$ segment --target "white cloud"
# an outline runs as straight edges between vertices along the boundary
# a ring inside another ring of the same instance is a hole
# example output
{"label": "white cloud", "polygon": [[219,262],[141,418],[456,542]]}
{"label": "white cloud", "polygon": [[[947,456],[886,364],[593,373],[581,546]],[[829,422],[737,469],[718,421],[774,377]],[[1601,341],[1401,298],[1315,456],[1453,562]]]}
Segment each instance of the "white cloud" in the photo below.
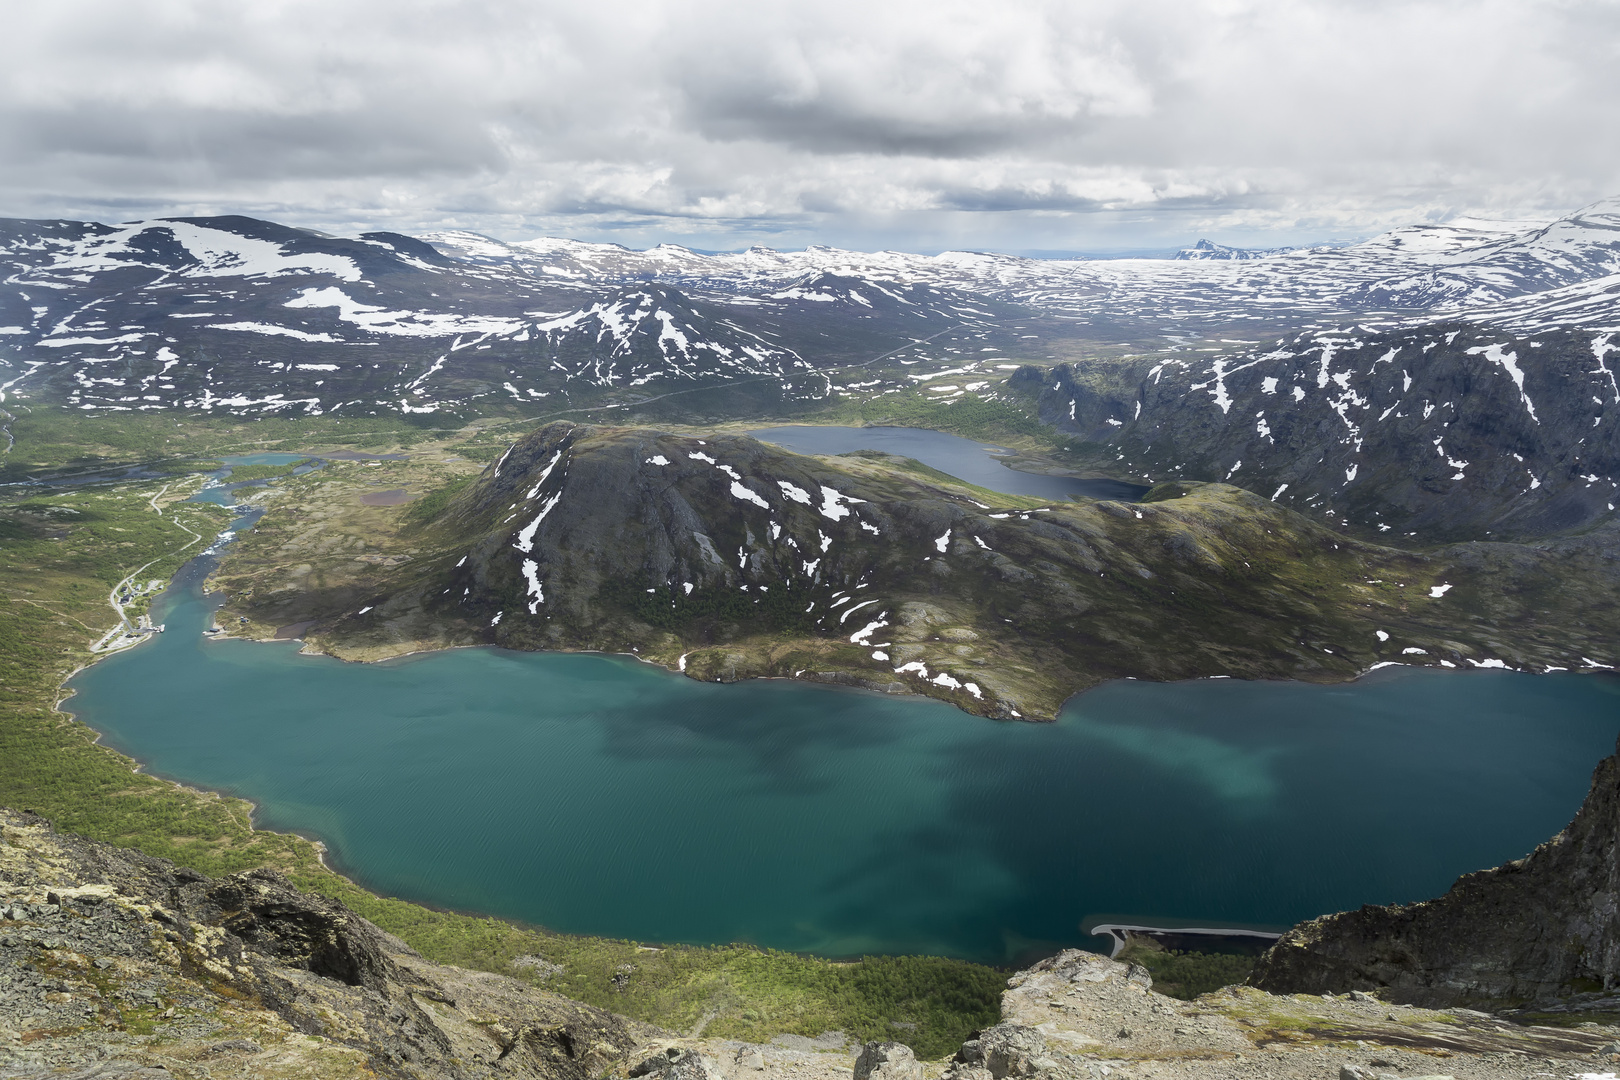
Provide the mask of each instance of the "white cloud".
{"label": "white cloud", "polygon": [[674,238],[704,246],[821,241],[864,246],[1046,248],[1172,243],[1208,233],[1243,242],[1359,234],[1424,215],[1553,213],[1620,190],[1620,145],[1607,135],[1620,106],[1620,7],[1600,0],[1291,3],[1209,0],[769,4],[702,1],[538,4],[272,0],[249,5],[180,0],[63,0],[10,7],[0,19],[0,213],[106,217],[232,210],[334,228],[467,226],[511,238],[550,232],[638,243]]}

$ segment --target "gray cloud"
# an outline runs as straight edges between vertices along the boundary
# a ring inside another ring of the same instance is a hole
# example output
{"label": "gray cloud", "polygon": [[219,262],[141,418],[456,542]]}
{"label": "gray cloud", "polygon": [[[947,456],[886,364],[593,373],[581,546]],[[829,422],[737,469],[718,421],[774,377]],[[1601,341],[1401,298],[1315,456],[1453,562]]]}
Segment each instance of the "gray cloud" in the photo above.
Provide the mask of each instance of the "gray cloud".
{"label": "gray cloud", "polygon": [[241,211],[332,229],[466,227],[515,238],[545,232],[642,244],[671,239],[706,247],[817,242],[900,247],[1089,248],[1174,243],[1205,234],[1237,242],[1273,243],[1361,234],[1417,218],[1465,212],[1523,215],[1554,213],[1620,190],[1620,144],[1608,136],[1620,107],[1620,7],[1608,0],[1318,0],[1160,0],[985,4],[963,0],[775,5],[707,0],[613,0],[597,4],[332,0],[223,5],[197,0],[60,0],[48,5],[7,5],[0,17],[0,213],[46,217]]}

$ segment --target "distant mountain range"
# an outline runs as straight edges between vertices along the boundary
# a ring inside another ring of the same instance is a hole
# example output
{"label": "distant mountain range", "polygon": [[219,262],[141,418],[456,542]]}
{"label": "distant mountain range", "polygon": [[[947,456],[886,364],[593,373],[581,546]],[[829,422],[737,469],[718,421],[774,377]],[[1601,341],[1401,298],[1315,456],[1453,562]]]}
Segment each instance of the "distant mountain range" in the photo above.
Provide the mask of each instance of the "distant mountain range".
{"label": "distant mountain range", "polygon": [[1193,247],[1180,249],[1174,258],[1184,261],[1220,259],[1227,260],[1243,260],[1265,258],[1297,250],[1293,247],[1283,247],[1267,249],[1244,249],[1220,245],[1206,239],[1198,241]]}
{"label": "distant mountain range", "polygon": [[510,244],[466,232],[338,238],[238,216],[126,223],[0,221],[0,390],[8,399],[58,402],[85,412],[187,410],[243,415],[517,412],[535,417],[670,404],[664,414],[694,421],[808,411],[839,394],[923,393],[944,400],[996,392],[1018,367],[1008,389],[1038,395],[1043,418],[1093,448],[1093,463],[1131,477],[1227,480],[1341,521],[1386,531],[1564,528],[1610,512],[1616,473],[1616,334],[1620,332],[1620,199],[1538,226],[1469,221],[1403,227],[1354,246],[1244,251],[1202,242],[1175,260],[1037,260],[985,253],[861,253],[828,248],[705,254],[666,244],[645,251],[550,238]]}

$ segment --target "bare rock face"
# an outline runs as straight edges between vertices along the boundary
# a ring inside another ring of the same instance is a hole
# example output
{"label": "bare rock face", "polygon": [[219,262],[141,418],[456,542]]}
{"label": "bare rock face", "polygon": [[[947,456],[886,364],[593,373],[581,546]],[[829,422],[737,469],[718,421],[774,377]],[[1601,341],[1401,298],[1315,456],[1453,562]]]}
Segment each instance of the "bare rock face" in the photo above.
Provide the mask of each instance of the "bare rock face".
{"label": "bare rock face", "polygon": [[628,1076],[634,1080],[645,1077],[651,1080],[723,1080],[724,1074],[717,1061],[696,1050],[672,1046],[643,1060],[629,1070]]}
{"label": "bare rock face", "polygon": [[892,1042],[870,1042],[864,1045],[854,1064],[854,1080],[923,1080],[923,1071],[911,1048],[900,1043]]}
{"label": "bare rock face", "polygon": [[227,931],[241,943],[241,951],[347,985],[385,992],[390,984],[407,980],[392,958],[396,955],[415,955],[408,947],[347,909],[341,902],[301,893],[275,870],[259,869],[217,881],[193,880],[176,891],[177,907],[192,918]]}
{"label": "bare rock face", "polygon": [[1505,1008],[1565,1002],[1583,995],[1600,996],[1620,988],[1620,866],[1616,856],[1620,834],[1620,757],[1619,753],[1598,764],[1587,798],[1568,827],[1522,860],[1462,877],[1443,898],[1405,906],[1372,906],[1318,918],[1295,927],[1261,958],[1249,984],[1276,993],[1339,993],[1378,990],[1385,999],[1435,1007],[1469,1005]]}
{"label": "bare rock face", "polygon": [[[112,1077],[161,1075],[471,1078],[497,1076],[590,1080],[618,1067],[656,1030],[505,977],[434,964],[335,900],[301,893],[276,871],[256,870],[215,880],[160,859],[59,833],[35,815],[0,810],[0,1075],[89,1068],[89,1075]],[[669,1080],[704,1080],[691,1071]]]}

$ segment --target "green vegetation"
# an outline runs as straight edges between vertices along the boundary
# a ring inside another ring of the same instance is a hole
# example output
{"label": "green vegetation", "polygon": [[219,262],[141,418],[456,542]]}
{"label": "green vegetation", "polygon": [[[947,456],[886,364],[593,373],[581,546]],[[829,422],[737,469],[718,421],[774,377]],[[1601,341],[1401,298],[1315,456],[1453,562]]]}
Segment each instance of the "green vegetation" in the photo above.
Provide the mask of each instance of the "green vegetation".
{"label": "green vegetation", "polygon": [[1064,437],[1039,421],[1033,405],[1004,397],[985,398],[971,393],[944,402],[914,389],[897,393],[880,394],[864,398],[845,395],[811,418],[820,423],[854,425],[889,425],[931,428],[982,441],[1029,443],[1048,449],[1062,448],[1066,442]]}
{"label": "green vegetation", "polygon": [[[407,522],[421,527],[432,521],[446,509],[452,499],[475,478],[469,476],[455,478],[435,488],[410,504],[404,515]],[[465,448],[459,448],[466,457]]]}
{"label": "green vegetation", "polygon": [[[333,896],[437,961],[515,975],[564,995],[685,1033],[707,1016],[706,1036],[763,1041],[780,1032],[813,1035],[839,1029],[863,1039],[883,1038],[904,1042],[925,1058],[953,1052],[971,1032],[996,1022],[1006,974],[984,966],[939,957],[869,957],[842,963],[739,944],[713,947],[673,946],[650,948],[633,942],[560,935],[490,919],[436,911],[402,901],[376,897],[341,879],[304,874],[293,876],[300,888]],[[547,968],[512,961],[536,958],[563,969],[547,976]],[[629,974],[620,989],[613,981],[620,974]]]}
{"label": "green vegetation", "polygon": [[[67,831],[165,857],[213,876],[265,865],[283,870],[300,888],[337,898],[435,960],[527,978],[567,996],[684,1032],[708,1016],[707,1035],[764,1040],[781,1031],[811,1035],[838,1028],[862,1038],[896,1038],[928,1057],[950,1052],[973,1030],[996,1021],[1004,975],[988,967],[940,958],[888,957],[841,963],[741,945],[649,949],[632,942],[569,936],[376,896],[323,867],[318,846],[300,837],[253,830],[248,802],[190,790],[133,770],[130,759],[94,742],[96,733],[54,709],[63,679],[94,658],[86,648],[115,623],[106,595],[112,586],[146,563],[140,579],[167,578],[217,532],[230,513],[211,504],[173,502],[187,490],[171,478],[61,488],[0,505],[0,805],[36,810]],[[19,435],[54,438],[54,444],[18,443],[19,460],[70,463],[144,459],[178,437],[219,454],[264,448],[251,438],[260,434],[301,447],[335,440],[343,426],[265,422],[46,416],[37,408]],[[356,422],[345,437],[399,440],[398,424]],[[419,501],[446,504],[464,481],[450,481]],[[564,970],[545,977],[546,968],[512,964],[521,957],[537,957]],[[66,442],[81,421],[87,429],[81,446]],[[620,988],[613,981],[626,965],[632,969]]]}
{"label": "green vegetation", "polygon": [[297,839],[250,831],[242,802],[178,791],[172,784],[130,770],[129,760],[93,743],[95,733],[54,710],[63,678],[91,659],[86,647],[115,623],[106,593],[122,578],[149,562],[142,579],[167,578],[220,528],[228,512],[210,504],[187,504],[156,513],[149,504],[162,484],[145,482],[70,491],[0,506],[0,720],[0,804],[41,811],[64,829],[223,872],[265,864],[285,865]]}
{"label": "green vegetation", "polygon": [[198,459],[178,458],[149,463],[148,469],[159,474],[174,475],[217,471],[224,468],[224,462],[217,459]]}
{"label": "green vegetation", "polygon": [[1051,500],[1032,496],[1020,496],[992,490],[963,480],[911,458],[879,451],[857,450],[838,457],[873,462],[898,472],[922,478],[935,485],[964,492],[982,505],[1000,508],[1028,509],[1048,505]]}
{"label": "green vegetation", "polygon": [[407,447],[454,432],[453,422],[428,416],[357,418],[317,418],[295,419],[219,417],[177,417],[173,414],[139,414],[87,415],[45,406],[10,405],[17,418],[10,426],[17,445],[0,463],[0,481],[15,481],[31,476],[89,471],[111,466],[144,463],[160,471],[189,470],[194,464],[217,468],[213,459],[226,454],[265,451],[301,452],[326,445],[364,450],[388,447]]}
{"label": "green vegetation", "polygon": [[1520,1024],[1542,1027],[1582,1028],[1592,1024],[1614,1027],[1620,1027],[1620,1013],[1605,1011],[1583,1011],[1555,1012],[1527,1011],[1514,1014],[1516,1019]]}
{"label": "green vegetation", "polygon": [[1166,950],[1150,940],[1135,939],[1115,958],[1123,962],[1139,964],[1148,970],[1154,981],[1153,989],[1168,996],[1189,1000],[1224,987],[1244,983],[1256,963],[1254,955],[1174,950]]}
{"label": "green vegetation", "polygon": [[487,465],[495,461],[511,443],[511,436],[495,441],[489,441],[481,443],[462,444],[457,446],[457,452],[467,459]]}
{"label": "green vegetation", "polygon": [[265,480],[288,476],[300,465],[305,463],[308,459],[301,459],[297,461],[283,464],[263,465],[246,465],[232,466],[227,481],[233,483],[246,481]]}
{"label": "green vegetation", "polygon": [[816,631],[816,620],[806,612],[809,602],[817,598],[817,591],[792,583],[771,588],[768,592],[750,593],[713,586],[696,589],[687,596],[680,587],[642,580],[619,580],[604,582],[594,602],[603,610],[623,610],[649,626],[702,640],[704,630],[722,623],[732,623],[754,632],[787,632],[810,634]]}

